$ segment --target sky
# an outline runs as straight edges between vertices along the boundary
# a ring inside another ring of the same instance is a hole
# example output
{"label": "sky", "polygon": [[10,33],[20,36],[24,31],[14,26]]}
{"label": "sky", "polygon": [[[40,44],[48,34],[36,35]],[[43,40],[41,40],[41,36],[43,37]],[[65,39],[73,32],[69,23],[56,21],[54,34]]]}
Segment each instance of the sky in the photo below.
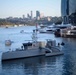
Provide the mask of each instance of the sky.
{"label": "sky", "polygon": [[22,17],[22,15],[26,15],[24,16],[27,17],[27,13],[31,14],[30,13],[32,10],[33,12],[33,17],[37,16],[36,15],[36,12],[37,10],[41,12],[39,13],[44,13],[44,16],[60,16],[61,14],[61,0],[0,0],[0,18],[4,18],[12,16],[10,17]]}

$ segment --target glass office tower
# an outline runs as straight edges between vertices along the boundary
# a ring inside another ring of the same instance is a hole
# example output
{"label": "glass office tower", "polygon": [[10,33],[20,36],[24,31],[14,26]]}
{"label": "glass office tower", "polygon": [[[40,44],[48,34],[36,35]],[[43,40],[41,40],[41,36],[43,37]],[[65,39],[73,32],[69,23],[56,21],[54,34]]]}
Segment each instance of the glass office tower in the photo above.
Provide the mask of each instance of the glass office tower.
{"label": "glass office tower", "polygon": [[68,23],[68,19],[69,11],[69,0],[61,0],[61,14],[63,19],[63,23]]}
{"label": "glass office tower", "polygon": [[40,12],[38,11],[36,11],[36,17],[37,19],[40,18]]}
{"label": "glass office tower", "polygon": [[76,12],[76,0],[69,0],[69,15],[71,15],[71,14]]}
{"label": "glass office tower", "polygon": [[64,23],[70,23],[75,24],[76,22],[76,0],[61,0],[61,13],[63,20]]}

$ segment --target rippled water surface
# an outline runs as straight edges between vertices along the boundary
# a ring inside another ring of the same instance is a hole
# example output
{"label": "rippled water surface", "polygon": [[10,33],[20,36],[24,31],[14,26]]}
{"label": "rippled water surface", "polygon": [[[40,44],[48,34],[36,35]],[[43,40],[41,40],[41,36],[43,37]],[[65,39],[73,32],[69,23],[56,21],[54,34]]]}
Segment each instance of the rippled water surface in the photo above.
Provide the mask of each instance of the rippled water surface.
{"label": "rippled water surface", "polygon": [[[15,60],[9,61],[4,62],[0,61],[0,71],[0,75],[76,75],[76,39],[74,38],[75,39],[71,38],[67,38],[55,37],[53,34],[49,33],[51,34],[44,33],[42,34],[38,33],[38,40],[43,40],[45,41],[47,39],[52,39],[57,41],[58,42],[62,42],[62,41],[66,44],[62,47],[60,48],[64,51],[64,55],[51,57],[47,57],[41,56],[43,57],[37,57],[22,59]],[[0,59],[1,61],[1,53],[9,50],[10,49],[15,50],[16,48],[20,48],[23,42],[28,42],[25,40],[31,40],[32,32],[33,28],[34,29],[36,28],[33,26],[25,26],[21,27],[11,27],[7,28],[3,27],[0,28]],[[12,45],[10,46],[5,46],[5,40],[6,40],[9,39],[13,41]],[[24,33],[20,33],[21,30],[24,30]]]}

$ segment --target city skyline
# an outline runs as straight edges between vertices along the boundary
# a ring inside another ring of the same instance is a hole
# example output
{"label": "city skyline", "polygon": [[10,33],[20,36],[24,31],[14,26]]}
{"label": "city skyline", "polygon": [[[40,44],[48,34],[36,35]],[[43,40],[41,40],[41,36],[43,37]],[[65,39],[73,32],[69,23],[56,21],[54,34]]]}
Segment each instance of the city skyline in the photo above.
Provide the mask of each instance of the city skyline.
{"label": "city skyline", "polygon": [[30,13],[31,10],[33,12],[33,16],[34,18],[36,16],[36,12],[37,10],[41,12],[42,13],[44,13],[44,16],[61,16],[61,0],[49,0],[45,1],[43,0],[39,1],[37,0],[33,0],[33,2],[30,0],[0,0],[0,11],[1,9],[0,14],[0,18],[5,18],[10,16],[15,17],[22,17],[22,15],[26,15],[24,16],[27,17],[27,13],[31,14]]}

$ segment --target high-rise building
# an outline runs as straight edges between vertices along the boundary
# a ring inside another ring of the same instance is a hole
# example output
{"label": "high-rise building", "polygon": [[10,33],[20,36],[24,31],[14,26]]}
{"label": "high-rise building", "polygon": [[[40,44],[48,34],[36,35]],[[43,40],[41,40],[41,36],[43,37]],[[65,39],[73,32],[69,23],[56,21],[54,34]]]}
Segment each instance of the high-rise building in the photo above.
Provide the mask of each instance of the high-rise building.
{"label": "high-rise building", "polygon": [[[63,20],[64,23],[70,23],[68,22],[72,23],[76,23],[76,14],[75,16],[76,12],[76,0],[61,0],[61,13]],[[75,14],[74,15],[74,13],[75,13]]]}
{"label": "high-rise building", "polygon": [[31,10],[31,20],[33,18],[33,14]]}
{"label": "high-rise building", "polygon": [[36,17],[37,19],[40,18],[40,12],[38,11],[36,11]]}
{"label": "high-rise building", "polygon": [[69,13],[70,15],[75,12],[76,12],[76,0],[69,0]]}
{"label": "high-rise building", "polygon": [[23,19],[25,19],[25,15],[23,15]]}
{"label": "high-rise building", "polygon": [[66,13],[67,7],[67,0],[61,0],[61,14],[62,16],[66,16],[68,14]]}
{"label": "high-rise building", "polygon": [[61,13],[63,20],[64,23],[68,23],[68,19],[69,11],[69,0],[61,0]]}
{"label": "high-rise building", "polygon": [[28,13],[27,16],[28,20],[30,17],[30,15]]}

